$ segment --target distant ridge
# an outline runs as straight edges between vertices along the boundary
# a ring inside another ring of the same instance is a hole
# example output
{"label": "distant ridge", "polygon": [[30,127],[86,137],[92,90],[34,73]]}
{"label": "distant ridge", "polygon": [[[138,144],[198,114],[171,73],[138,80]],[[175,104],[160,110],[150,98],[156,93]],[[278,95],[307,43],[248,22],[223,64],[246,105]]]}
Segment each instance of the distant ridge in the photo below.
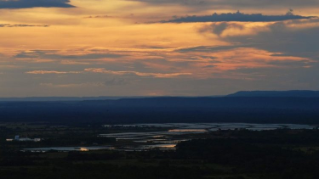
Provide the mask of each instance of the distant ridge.
{"label": "distant ridge", "polygon": [[[80,123],[84,124],[90,122],[102,123],[106,124],[111,123],[119,123],[123,124],[132,123],[166,123],[211,122],[260,123],[285,123],[308,124],[319,124],[319,97],[318,92],[305,91],[275,92],[268,91],[264,92],[239,92],[234,94],[229,97],[143,97],[135,98],[131,97],[118,99],[88,98],[63,98],[61,99],[53,97],[53,99],[47,98],[28,99],[29,101],[24,101],[27,99],[18,99],[22,101],[0,101],[0,122],[35,122]],[[40,99],[47,101],[39,101]]]}
{"label": "distant ridge", "polygon": [[0,98],[0,101],[25,101],[30,102],[35,101],[33,102],[40,101],[76,101],[93,100],[114,100],[122,98],[123,97],[114,97],[100,96],[98,97],[14,97]]}
{"label": "distant ridge", "polygon": [[231,94],[227,95],[226,97],[319,97],[319,91],[301,90],[292,90],[288,91],[241,91]]}
{"label": "distant ridge", "polygon": [[288,91],[241,91],[226,95],[214,96],[107,96],[85,97],[0,97],[0,102],[44,102],[67,101],[101,101],[116,100],[143,101],[170,102],[170,103],[183,100],[186,102],[192,102],[195,100],[208,100],[216,98],[233,97],[288,97],[286,98],[293,97],[291,98],[298,97],[308,98],[315,97],[319,97],[319,91],[303,90],[292,90]]}

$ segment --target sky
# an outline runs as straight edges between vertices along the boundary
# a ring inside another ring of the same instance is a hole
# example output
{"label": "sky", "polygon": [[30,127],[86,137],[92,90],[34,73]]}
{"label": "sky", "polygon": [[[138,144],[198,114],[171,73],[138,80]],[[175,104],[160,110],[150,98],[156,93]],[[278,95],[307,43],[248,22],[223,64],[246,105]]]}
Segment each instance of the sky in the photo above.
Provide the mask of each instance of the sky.
{"label": "sky", "polygon": [[229,94],[237,91],[268,90],[319,90],[319,17],[319,0],[152,0],[0,0],[0,97],[80,96],[205,96]]}

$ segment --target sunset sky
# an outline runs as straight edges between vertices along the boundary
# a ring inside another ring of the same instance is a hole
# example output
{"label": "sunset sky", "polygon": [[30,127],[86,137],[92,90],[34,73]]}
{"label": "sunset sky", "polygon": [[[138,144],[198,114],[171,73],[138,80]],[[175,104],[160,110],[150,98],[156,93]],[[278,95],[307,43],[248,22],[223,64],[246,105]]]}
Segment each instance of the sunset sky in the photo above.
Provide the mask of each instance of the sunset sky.
{"label": "sunset sky", "polygon": [[198,96],[221,95],[243,90],[292,90],[296,89],[319,90],[319,17],[319,0],[160,0],[0,0],[0,97],[66,96]]}

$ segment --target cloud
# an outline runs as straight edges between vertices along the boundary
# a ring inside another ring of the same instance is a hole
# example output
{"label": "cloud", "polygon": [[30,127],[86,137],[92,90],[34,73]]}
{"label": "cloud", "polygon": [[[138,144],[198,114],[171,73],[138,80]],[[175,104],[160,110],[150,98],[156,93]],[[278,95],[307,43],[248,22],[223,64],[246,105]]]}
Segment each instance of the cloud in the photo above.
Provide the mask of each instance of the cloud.
{"label": "cloud", "polygon": [[195,16],[177,17],[173,19],[165,21],[160,21],[163,23],[182,23],[203,22],[226,22],[230,21],[245,22],[262,22],[283,21],[288,20],[305,19],[309,19],[314,17],[309,17],[297,15],[294,15],[291,10],[284,15],[273,15],[253,14],[245,14],[238,11],[237,13],[226,13],[220,14],[214,13],[213,15],[199,16]]}
{"label": "cloud", "polygon": [[47,74],[78,74],[82,72],[74,71],[52,71],[40,70],[36,70],[34,71],[29,71],[25,73],[30,74],[42,74],[40,75]]}
{"label": "cloud", "polygon": [[224,23],[216,24],[214,29],[213,30],[214,33],[218,35],[222,34],[222,32],[228,28],[239,29],[240,29],[240,30],[244,28],[242,25],[238,24],[231,24],[223,22]]}
{"label": "cloud", "polygon": [[25,24],[0,24],[0,27],[49,27],[49,25],[39,25]]}
{"label": "cloud", "polygon": [[21,52],[14,56],[16,58],[35,58],[54,59],[65,59],[70,60],[74,59],[74,60],[93,59],[112,58],[117,58],[125,56],[125,55],[109,53],[93,53],[77,55],[64,55],[55,53],[58,51],[47,51],[37,50],[33,50],[31,51],[25,51]]}
{"label": "cloud", "polygon": [[131,83],[131,80],[120,78],[112,78],[105,80],[104,84],[106,85],[104,86],[116,86],[127,85]]}
{"label": "cloud", "polygon": [[292,22],[287,23],[283,22],[278,22],[273,24],[269,24],[264,30],[260,30],[253,34],[249,34],[230,36],[226,36],[222,38],[230,43],[235,44],[244,44],[251,47],[265,50],[276,53],[281,56],[294,56],[308,58],[319,61],[319,47],[318,43],[319,35],[319,19],[308,21],[296,21],[296,23]]}
{"label": "cloud", "polygon": [[113,18],[116,16],[104,15],[98,15],[94,16],[90,15],[92,16],[88,16],[84,18],[90,18],[88,19],[95,18]]}
{"label": "cloud", "polygon": [[242,47],[245,47],[245,45],[234,45],[230,46],[200,46],[185,48],[178,49],[175,51],[183,53],[184,52],[214,52],[230,50]]}
{"label": "cloud", "polygon": [[200,5],[204,3],[206,3],[206,1],[200,0],[126,0],[129,1],[136,1],[148,3],[153,4],[174,4],[185,5],[189,6]]}
{"label": "cloud", "polygon": [[28,8],[43,7],[47,8],[54,7],[63,8],[67,8],[74,7],[73,5],[69,4],[71,2],[68,0],[0,0],[0,9],[15,9]]}
{"label": "cloud", "polygon": [[[225,38],[225,37],[232,36],[254,35],[261,32],[262,31],[266,31],[268,30],[268,26],[275,23],[276,22],[264,22],[260,23],[256,22],[213,22],[211,23],[206,23],[199,26],[198,31],[199,33],[208,37],[209,38],[217,39],[223,41],[227,44],[229,44]],[[249,46],[248,44],[238,43],[240,44],[236,44],[236,46],[245,47]],[[289,21],[283,21],[286,22],[291,22]]]}
{"label": "cloud", "polygon": [[287,9],[287,7],[292,8],[299,8],[297,9],[306,8],[311,8],[319,6],[319,1],[315,0],[306,0],[302,1],[294,0],[276,0],[278,1],[270,0],[126,0],[129,1],[136,1],[145,3],[153,5],[163,6],[167,6],[174,5],[183,6],[193,10],[200,11],[204,10],[225,9],[255,9],[253,10],[260,9],[264,9],[268,8],[275,9]]}
{"label": "cloud", "polygon": [[61,84],[45,83],[40,83],[40,86],[43,86],[53,88],[76,88],[90,86],[90,87],[94,86],[95,87],[100,87],[105,85],[102,83],[73,83]]}
{"label": "cloud", "polygon": [[[133,71],[121,71],[107,70],[103,68],[87,68],[83,70],[85,71],[64,71],[44,70],[37,70],[25,72],[27,74],[39,75],[50,74],[72,74],[91,73],[99,73],[115,75],[134,75],[142,77],[146,77],[163,78],[171,78],[188,75],[193,75],[190,73],[148,73]],[[114,83],[112,84],[118,83],[118,84],[123,82],[125,81],[116,81],[113,80],[105,82],[108,83]]]}
{"label": "cloud", "polygon": [[164,78],[171,78],[175,77],[188,75],[192,75],[192,73],[148,73],[133,71],[119,71],[107,70],[103,68],[88,68],[84,70],[87,72],[100,73],[116,75],[128,75],[132,74],[137,76],[146,77]]}
{"label": "cloud", "polygon": [[319,48],[318,44],[319,34],[318,35],[319,27],[319,18],[314,18],[312,19],[308,19],[288,21],[284,21],[272,23],[262,23],[265,25],[259,26],[254,26],[254,23],[237,23],[243,27],[239,27],[232,22],[212,23],[208,25],[206,24],[200,27],[198,32],[208,38],[212,35],[216,38],[216,34],[219,39],[230,44],[229,46],[211,47],[200,46],[198,47],[193,47],[186,49],[180,49],[180,51],[199,51],[212,52],[217,51],[214,49],[235,49],[239,47],[252,48],[264,50],[272,53],[272,56],[286,56],[306,58],[313,62],[319,62]]}

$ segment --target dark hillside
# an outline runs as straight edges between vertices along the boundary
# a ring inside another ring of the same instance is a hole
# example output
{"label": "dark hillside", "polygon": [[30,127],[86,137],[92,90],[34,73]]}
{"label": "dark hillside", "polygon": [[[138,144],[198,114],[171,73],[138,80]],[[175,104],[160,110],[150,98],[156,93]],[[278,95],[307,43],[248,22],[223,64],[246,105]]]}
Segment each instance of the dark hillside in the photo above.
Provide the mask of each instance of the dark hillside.
{"label": "dark hillside", "polygon": [[63,101],[47,102],[0,102],[0,121],[19,121],[23,122],[32,121],[69,122],[91,122],[114,123],[162,122],[242,122],[265,123],[318,123],[319,115],[319,98],[302,98],[298,97],[294,98],[284,97],[277,98],[255,97],[220,97],[216,98],[204,97],[195,98],[173,97],[161,97],[157,98],[130,98],[115,100],[83,101],[61,102]]}

